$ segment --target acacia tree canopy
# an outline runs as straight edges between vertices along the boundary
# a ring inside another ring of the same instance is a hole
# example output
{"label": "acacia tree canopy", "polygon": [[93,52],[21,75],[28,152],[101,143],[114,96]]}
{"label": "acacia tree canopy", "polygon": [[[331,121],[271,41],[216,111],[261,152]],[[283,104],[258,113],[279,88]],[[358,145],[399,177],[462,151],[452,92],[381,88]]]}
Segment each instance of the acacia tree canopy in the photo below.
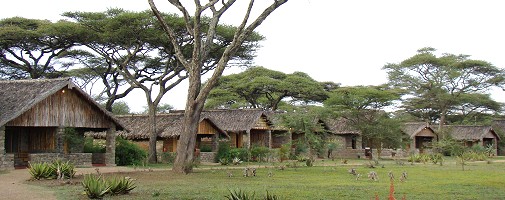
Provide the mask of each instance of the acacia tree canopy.
{"label": "acacia tree canopy", "polygon": [[291,74],[286,74],[281,72],[260,67],[252,67],[240,73],[221,77],[216,86],[210,93],[206,103],[206,108],[261,108],[269,110],[277,110],[282,101],[288,99],[292,102],[321,102],[328,97],[326,88],[334,88],[333,86],[338,84],[321,83],[316,81],[306,74],[301,72],[295,72]]}
{"label": "acacia tree canopy", "polygon": [[331,93],[329,98],[324,102],[324,106],[332,111],[339,117],[346,119],[350,126],[360,131],[363,139],[364,145],[378,149],[379,156],[382,148],[392,148],[399,147],[401,140],[400,120],[396,118],[392,118],[384,109],[392,105],[399,100],[403,91],[395,89],[391,89],[385,86],[355,86],[353,87],[343,87],[335,90]]}
{"label": "acacia tree canopy", "polygon": [[73,23],[65,21],[59,21],[54,23],[47,20],[29,19],[18,17],[13,17],[0,20],[0,78],[5,79],[47,78],[54,78],[64,76],[64,71],[74,63],[64,61],[68,50],[75,46],[77,42],[89,36],[88,31]]}
{"label": "acacia tree canopy", "polygon": [[[434,55],[435,49],[429,47],[418,50],[417,54],[397,64],[391,63],[384,66],[383,69],[387,71],[390,85],[404,89],[408,92],[403,105],[404,110],[420,117],[425,120],[429,120],[433,122],[439,122],[442,126],[446,121],[446,117],[451,114],[462,115],[471,111],[499,111],[500,109],[497,102],[490,99],[488,94],[491,88],[496,87],[503,87],[505,82],[504,71],[485,61],[469,59],[469,55],[444,54],[441,56]],[[482,101],[477,101],[478,97],[486,99]]]}

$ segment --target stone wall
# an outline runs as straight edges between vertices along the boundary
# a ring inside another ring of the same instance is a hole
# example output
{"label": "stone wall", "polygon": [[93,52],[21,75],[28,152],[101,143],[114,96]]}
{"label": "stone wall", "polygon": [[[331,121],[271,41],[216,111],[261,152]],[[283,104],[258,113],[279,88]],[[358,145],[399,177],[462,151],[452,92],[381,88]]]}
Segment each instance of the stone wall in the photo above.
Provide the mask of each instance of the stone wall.
{"label": "stone wall", "polygon": [[105,153],[92,153],[92,164],[105,164]]}
{"label": "stone wall", "polygon": [[332,153],[333,156],[337,158],[364,158],[364,153],[365,153],[364,149],[344,149],[341,148],[334,150]]}
{"label": "stone wall", "polygon": [[214,161],[216,154],[216,152],[200,152],[199,157],[200,158],[200,162],[210,162],[214,163],[216,161]]}
{"label": "stone wall", "polygon": [[[363,149],[349,149],[351,148],[345,149],[340,148],[335,150],[332,153],[335,158],[365,158],[365,150]],[[381,157],[384,158],[401,157],[405,157],[409,154],[405,151],[400,149],[396,150],[390,149],[383,149],[381,153]],[[377,155],[377,149],[372,149],[372,154],[375,158]]]}
{"label": "stone wall", "polygon": [[75,165],[75,166],[82,167],[91,167],[92,165],[92,153],[72,153],[68,154],[48,153],[36,153],[34,154],[29,154],[30,163],[31,162],[51,162],[60,159],[63,161],[69,161]]}
{"label": "stone wall", "polygon": [[14,154],[3,154],[5,155],[0,155],[0,170],[9,169],[14,169]]}

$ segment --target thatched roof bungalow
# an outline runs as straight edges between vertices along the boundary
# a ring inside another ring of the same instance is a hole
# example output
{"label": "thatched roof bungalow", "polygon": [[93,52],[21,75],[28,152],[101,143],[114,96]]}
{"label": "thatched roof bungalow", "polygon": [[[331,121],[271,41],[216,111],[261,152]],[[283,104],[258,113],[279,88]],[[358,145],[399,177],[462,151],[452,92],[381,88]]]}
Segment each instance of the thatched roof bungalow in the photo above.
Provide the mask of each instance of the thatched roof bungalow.
{"label": "thatched roof bungalow", "polygon": [[228,133],[230,137],[230,145],[233,147],[250,147],[254,145],[272,148],[272,123],[265,111],[257,109],[229,109],[225,110],[207,110],[202,112],[202,116],[211,119],[219,127]]}
{"label": "thatched roof bungalow", "polygon": [[343,118],[333,119],[329,118],[331,119],[327,119],[323,122],[329,133],[333,135],[338,136],[337,140],[341,141],[340,148],[347,149],[360,149],[362,148],[361,141],[361,133],[350,126],[348,120],[347,120]]}
{"label": "thatched roof bungalow", "polygon": [[[184,116],[183,113],[170,113],[166,114],[156,114],[157,140],[164,142],[163,143],[162,147],[164,152],[175,152],[177,147],[177,142],[180,135],[183,131],[184,126],[183,121]],[[121,115],[116,117],[129,129],[129,132],[119,131],[118,135],[126,139],[140,142],[147,149],[147,143],[144,143],[150,139],[150,124],[148,115]],[[217,126],[213,121],[206,117],[202,117],[200,120],[197,135],[197,148],[206,145],[215,148],[215,143],[219,137],[229,137],[226,132]],[[88,133],[88,136],[91,136],[95,138],[104,138],[106,134],[102,132],[100,133]]]}
{"label": "thatched roof bungalow", "polygon": [[[481,145],[483,146],[494,145],[494,148],[497,148],[497,143],[500,139],[491,126],[471,125],[445,125],[443,129],[447,131],[446,133],[454,139],[463,142],[466,146]],[[440,133],[437,134],[438,126],[432,126],[426,123],[422,122],[416,122],[414,123],[405,123],[403,128],[403,132],[409,136],[412,141],[411,146],[420,151],[431,148],[431,143],[437,139]]]}
{"label": "thatched roof bungalow", "polygon": [[107,131],[107,152],[106,161],[110,166],[115,164],[114,153],[115,131],[124,129],[123,125],[110,113],[105,110],[84,92],[73,84],[69,78],[62,79],[34,80],[0,81],[0,167],[26,166],[28,161],[35,161],[71,157],[81,161],[87,159],[82,157],[90,157],[89,163],[76,163],[86,165],[91,163],[91,155],[82,154],[83,147],[69,147],[65,140],[65,128],[74,128],[77,132],[77,137],[82,137],[84,131]]}

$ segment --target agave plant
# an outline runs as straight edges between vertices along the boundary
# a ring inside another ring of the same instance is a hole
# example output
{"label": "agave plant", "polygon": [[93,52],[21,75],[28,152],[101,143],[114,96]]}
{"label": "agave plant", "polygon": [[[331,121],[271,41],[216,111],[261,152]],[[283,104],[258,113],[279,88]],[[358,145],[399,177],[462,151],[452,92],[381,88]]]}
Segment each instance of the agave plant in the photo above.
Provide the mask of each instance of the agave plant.
{"label": "agave plant", "polygon": [[83,186],[87,196],[91,199],[100,199],[109,192],[111,188],[107,183],[101,176],[97,176],[93,174],[87,174],[86,176],[85,174],[82,183]]}
{"label": "agave plant", "polygon": [[126,194],[130,192],[132,190],[136,188],[135,184],[131,178],[127,177],[119,178],[115,177],[108,180],[107,181],[108,186],[110,187],[110,191],[111,195]]}
{"label": "agave plant", "polygon": [[[52,167],[55,173],[55,176],[63,176],[60,178],[72,178],[75,176],[76,170],[75,172],[75,167],[70,161],[64,162],[63,161],[58,159],[59,160],[55,160],[52,164]],[[58,173],[58,168],[60,173],[59,175]],[[61,177],[56,177],[59,178]]]}
{"label": "agave plant", "polygon": [[264,196],[264,200],[280,200],[280,199],[277,195],[273,194],[270,194],[267,189],[267,193],[265,197]]}
{"label": "agave plant", "polygon": [[230,193],[224,197],[227,198],[229,200],[251,200],[255,199],[255,193],[250,193],[244,192],[241,190],[236,191],[230,190],[229,191]]}
{"label": "agave plant", "polygon": [[39,163],[33,163],[29,162],[29,172],[32,178],[37,180],[44,179],[50,179],[55,177],[55,172],[51,165],[45,162]]}

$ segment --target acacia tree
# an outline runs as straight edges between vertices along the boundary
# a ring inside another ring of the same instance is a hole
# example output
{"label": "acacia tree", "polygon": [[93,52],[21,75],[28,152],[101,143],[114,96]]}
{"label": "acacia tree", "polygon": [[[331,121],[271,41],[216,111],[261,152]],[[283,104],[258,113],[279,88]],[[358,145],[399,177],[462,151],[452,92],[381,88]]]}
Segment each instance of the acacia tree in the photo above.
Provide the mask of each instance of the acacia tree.
{"label": "acacia tree", "polygon": [[[87,27],[100,37],[96,40],[84,44],[103,60],[104,64],[92,67],[94,72],[98,72],[107,88],[106,91],[110,101],[125,96],[132,88],[139,88],[144,92],[147,103],[147,113],[149,117],[150,128],[149,153],[149,162],[156,163],[156,141],[157,137],[156,118],[159,103],[166,93],[188,77],[188,72],[176,58],[173,44],[169,42],[157,20],[150,11],[140,12],[129,12],[118,9],[111,9],[105,12],[91,13],[86,12],[66,13],[66,15],[76,20],[82,25]],[[229,26],[218,26],[216,32],[216,38],[211,45],[209,56],[201,61],[203,65],[199,72],[203,74],[215,68],[217,61],[228,43],[232,41],[233,37],[231,33],[236,28]],[[195,45],[191,35],[187,32],[183,18],[173,15],[160,13],[165,22],[171,26],[176,34],[178,47],[182,50],[182,55],[191,59],[191,48]],[[231,58],[248,63],[252,58],[258,41],[264,38],[258,34],[253,34],[245,39],[249,44],[238,47],[237,54]],[[128,83],[123,93],[115,93],[122,83]],[[201,25],[205,27],[208,22],[205,18]],[[87,59],[88,62],[96,59]]]}
{"label": "acacia tree", "polygon": [[434,55],[435,49],[431,48],[425,48],[418,50],[417,54],[412,57],[405,60],[398,64],[388,64],[383,67],[388,73],[389,84],[406,90],[408,93],[402,107],[409,113],[433,122],[439,122],[439,130],[446,122],[447,115],[473,116],[471,114],[477,112],[497,111],[501,110],[501,105],[489,97],[488,92],[493,87],[502,87],[505,82],[504,71],[485,61],[469,59],[468,55],[443,54],[442,56],[438,57]]}
{"label": "acacia tree", "polygon": [[[254,0],[250,1],[245,12],[243,20],[233,33],[233,40],[229,43],[225,45],[226,47],[217,62],[216,68],[206,84],[202,86],[201,71],[205,61],[210,55],[215,38],[218,25],[222,16],[237,0],[212,0],[202,5],[200,1],[194,1],[195,5],[193,17],[180,0],[169,0],[168,2],[182,13],[186,28],[194,43],[191,53],[191,57],[184,56],[183,50],[178,42],[176,33],[173,26],[167,23],[155,5],[153,0],[148,0],[152,10],[160,22],[170,41],[174,47],[176,57],[182,65],[187,70],[189,77],[189,84],[185,110],[184,125],[184,129],[180,137],[177,149],[177,156],[174,163],[173,170],[182,173],[188,173],[192,171],[192,165],[198,124],[205,101],[210,91],[215,85],[225,68],[228,62],[246,40],[261,23],[274,11],[288,0],[273,0],[271,4],[262,11],[260,15],[249,23],[249,19],[254,5]],[[208,20],[207,28],[203,30],[203,13],[208,11],[211,15]]]}
{"label": "acacia tree", "polygon": [[53,23],[47,20],[29,19],[18,17],[14,17],[0,20],[0,78],[9,79],[44,78],[54,78],[63,76],[65,70],[73,63],[67,62],[63,59],[71,48],[75,46],[77,42],[90,36],[84,29],[73,23],[65,21],[61,21]]}
{"label": "acacia tree", "polygon": [[[78,61],[86,67],[72,70],[72,74],[81,79],[83,86],[97,80],[101,81],[104,88],[97,96],[100,98],[105,94],[105,108],[110,111],[115,101],[124,97],[130,93],[134,88],[139,88],[141,84],[151,81],[155,78],[154,74],[159,74],[160,67],[156,67],[151,70],[145,67],[153,67],[145,63],[161,59],[152,56],[158,54],[158,50],[167,44],[167,40],[159,35],[164,33],[154,25],[158,24],[150,12],[128,12],[121,9],[110,9],[104,12],[66,12],[62,15],[69,18],[88,30],[90,34],[94,35],[92,40],[81,41],[81,44],[88,48],[72,51],[71,54],[73,59]],[[129,78],[137,81],[139,85],[129,84],[126,78],[122,72],[123,69],[134,69]]]}
{"label": "acacia tree", "polygon": [[399,120],[390,116],[384,109],[392,105],[400,98],[402,91],[389,88],[385,86],[356,86],[354,87],[345,87],[339,88],[333,91],[328,99],[324,102],[324,106],[334,112],[336,116],[346,119],[350,126],[360,131],[364,144],[376,149],[379,156],[383,148],[394,148],[400,145],[401,132]]}
{"label": "acacia tree", "polygon": [[221,77],[215,88],[213,88],[206,102],[206,108],[262,108],[268,110],[277,110],[281,102],[289,97],[292,102],[321,102],[328,97],[326,89],[329,83],[319,83],[306,74],[301,72],[295,72],[291,74],[286,74],[281,72],[268,69],[261,67],[252,67],[241,73]]}

